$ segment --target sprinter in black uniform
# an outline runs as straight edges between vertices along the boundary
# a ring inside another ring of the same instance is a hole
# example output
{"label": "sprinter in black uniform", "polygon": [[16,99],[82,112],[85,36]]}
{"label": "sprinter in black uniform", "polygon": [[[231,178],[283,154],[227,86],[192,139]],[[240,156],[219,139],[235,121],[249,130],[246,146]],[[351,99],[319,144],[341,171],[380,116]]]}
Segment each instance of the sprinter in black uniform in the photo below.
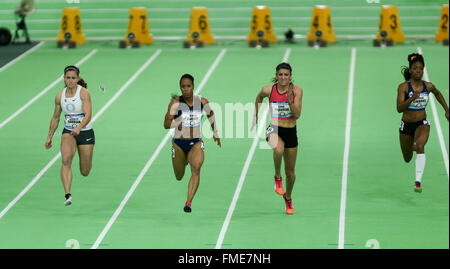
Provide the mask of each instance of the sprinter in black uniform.
{"label": "sprinter in black uniform", "polygon": [[427,82],[422,80],[425,65],[423,56],[416,53],[408,55],[409,67],[403,67],[402,71],[405,81],[398,86],[397,109],[398,113],[403,113],[399,129],[400,145],[405,162],[409,163],[413,156],[413,151],[416,151],[416,158],[415,163],[416,169],[416,173],[414,189],[417,193],[422,193],[421,182],[425,164],[425,146],[429,136],[430,124],[426,117],[426,113],[425,109],[428,102],[430,92],[434,94],[437,100],[445,110],[445,116],[449,121],[449,110],[445,100],[442,94],[431,82]]}
{"label": "sprinter in black uniform", "polygon": [[221,147],[221,143],[215,126],[214,113],[210,107],[207,99],[199,96],[194,96],[194,78],[189,74],[184,74],[180,80],[180,87],[182,95],[173,97],[169,105],[168,110],[165,116],[164,127],[166,129],[174,128],[174,137],[172,141],[172,163],[176,179],[180,180],[184,177],[186,165],[190,164],[192,174],[188,186],[187,200],[184,207],[184,212],[191,212],[191,204],[199,185],[200,175],[200,170],[204,160],[204,146],[201,138],[200,129],[203,111],[206,113],[212,128],[214,141]]}

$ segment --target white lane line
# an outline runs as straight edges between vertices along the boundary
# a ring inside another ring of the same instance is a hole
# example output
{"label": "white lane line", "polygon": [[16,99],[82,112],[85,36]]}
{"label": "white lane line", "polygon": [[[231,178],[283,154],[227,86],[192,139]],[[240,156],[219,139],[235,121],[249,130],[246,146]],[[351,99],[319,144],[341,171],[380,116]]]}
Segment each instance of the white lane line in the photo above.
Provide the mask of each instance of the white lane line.
{"label": "white lane line", "polygon": [[[240,194],[247,173],[252,159],[257,145],[259,141],[260,134],[264,131],[265,125],[261,124],[258,126],[258,130],[253,140],[253,142],[241,173],[234,195],[222,227],[216,244],[215,249],[219,249],[221,248],[230,222]],[[267,116],[269,110],[267,106],[264,106],[264,110],[261,119],[265,119]]]}
{"label": "white lane line", "polygon": [[[92,120],[92,123],[115,101],[127,88],[144,70],[161,52],[161,49],[158,49],[138,70],[120,89],[102,108],[94,117]],[[0,213],[0,219],[16,204],[41,177],[61,156],[60,151],[36,176],[5,208]]]}
{"label": "white lane line", "polygon": [[288,62],[289,57],[291,52],[291,48],[287,48],[285,54],[284,54],[282,62]]}
{"label": "white lane line", "polygon": [[[261,134],[266,126],[260,123],[257,132],[254,137],[253,142],[243,168],[231,203],[225,219],[220,232],[218,239],[216,243],[215,249],[219,249],[221,248],[230,222],[240,194],[247,173],[252,159],[257,145],[259,141]],[[291,52],[291,48],[287,48],[282,61],[284,62],[288,62],[288,59]],[[267,104],[264,108],[261,119],[266,119],[269,109]]]}
{"label": "white lane line", "polygon": [[[12,120],[22,112],[36,101],[43,95],[54,87],[63,79],[63,75],[61,75],[43,90],[38,94],[30,100],[18,110],[8,117],[7,119],[0,123],[0,129],[4,127],[6,124]],[[99,50],[95,49],[94,49],[87,55],[85,57],[75,64],[76,65],[78,66],[82,64],[94,55]]]}
{"label": "white lane line", "polygon": [[29,49],[17,57],[13,60],[8,63],[0,68],[0,73],[10,66],[17,62],[18,61],[23,58],[27,55],[41,47],[45,42],[44,41],[40,41],[37,45],[34,46],[30,49]]}
{"label": "white lane line", "polygon": [[41,177],[59,158],[60,158],[61,154],[60,151],[31,181],[14,199],[0,212],[0,219],[20,200],[31,188]]}
{"label": "white lane line", "polygon": [[344,246],[345,225],[346,203],[347,185],[348,167],[348,163],[350,147],[351,122],[352,114],[353,93],[354,89],[354,77],[356,57],[356,48],[352,48],[351,55],[350,70],[348,91],[347,112],[346,118],[345,141],[343,161],[342,177],[341,196],[340,210],[339,231],[338,248],[343,250]]}
{"label": "white lane line", "polygon": [[[448,154],[446,148],[445,142],[442,131],[440,123],[436,106],[435,99],[433,95],[429,95],[429,99],[433,115],[434,120],[434,124],[436,127],[438,137],[443,157],[444,164],[446,169],[447,177],[448,180],[449,178],[449,161]],[[430,82],[429,76],[426,68],[424,68],[424,77],[426,81]],[[423,55],[423,53],[421,47],[418,47],[418,53],[422,55]]]}
{"label": "white lane line", "polygon": [[[112,226],[118,217],[128,201],[153,163],[169,139],[173,134],[174,130],[170,129],[165,136],[142,170],[129,190],[121,202],[104,228],[91,248],[92,249],[97,249]],[[223,57],[227,49],[223,49],[218,55],[194,93],[196,96],[202,90],[209,78]]]}

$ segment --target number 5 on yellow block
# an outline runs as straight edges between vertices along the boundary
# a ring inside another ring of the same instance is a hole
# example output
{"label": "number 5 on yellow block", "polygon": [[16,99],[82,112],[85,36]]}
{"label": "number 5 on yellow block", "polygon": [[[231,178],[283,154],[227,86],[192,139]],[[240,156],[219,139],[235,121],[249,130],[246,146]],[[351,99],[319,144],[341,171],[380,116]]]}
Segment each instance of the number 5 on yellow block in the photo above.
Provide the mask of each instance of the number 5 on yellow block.
{"label": "number 5 on yellow block", "polygon": [[276,37],[273,30],[272,21],[269,7],[265,6],[257,6],[253,8],[252,19],[250,28],[250,32],[247,39],[247,42],[254,41],[259,41],[261,37],[258,37],[258,32],[262,32],[263,34],[261,38],[271,43],[276,43]]}

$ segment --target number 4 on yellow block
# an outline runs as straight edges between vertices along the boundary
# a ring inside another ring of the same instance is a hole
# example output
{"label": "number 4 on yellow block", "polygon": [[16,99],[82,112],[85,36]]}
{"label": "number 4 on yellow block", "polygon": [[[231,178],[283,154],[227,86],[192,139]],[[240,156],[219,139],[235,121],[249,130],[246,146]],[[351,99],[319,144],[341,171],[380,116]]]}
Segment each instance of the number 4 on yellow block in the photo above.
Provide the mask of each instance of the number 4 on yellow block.
{"label": "number 4 on yellow block", "polygon": [[336,36],[333,30],[332,22],[331,17],[331,11],[329,7],[325,5],[316,5],[313,10],[312,20],[311,21],[310,30],[307,36],[307,41],[313,41],[317,39],[317,32],[320,31],[321,35],[321,39],[329,43],[336,43]]}

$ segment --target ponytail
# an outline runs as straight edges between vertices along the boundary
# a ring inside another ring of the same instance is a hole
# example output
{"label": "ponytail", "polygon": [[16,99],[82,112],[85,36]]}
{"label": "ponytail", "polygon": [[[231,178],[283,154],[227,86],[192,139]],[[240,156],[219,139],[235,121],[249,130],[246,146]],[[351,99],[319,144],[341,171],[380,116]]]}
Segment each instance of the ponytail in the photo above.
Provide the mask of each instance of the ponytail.
{"label": "ponytail", "polygon": [[85,88],[87,88],[87,84],[84,80],[84,79],[80,77],[79,82],[78,80],[78,85],[80,85]]}
{"label": "ponytail", "polygon": [[402,68],[401,72],[404,77],[405,81],[406,81],[410,80],[411,76],[410,72],[409,71],[409,67],[405,66],[402,66]]}

